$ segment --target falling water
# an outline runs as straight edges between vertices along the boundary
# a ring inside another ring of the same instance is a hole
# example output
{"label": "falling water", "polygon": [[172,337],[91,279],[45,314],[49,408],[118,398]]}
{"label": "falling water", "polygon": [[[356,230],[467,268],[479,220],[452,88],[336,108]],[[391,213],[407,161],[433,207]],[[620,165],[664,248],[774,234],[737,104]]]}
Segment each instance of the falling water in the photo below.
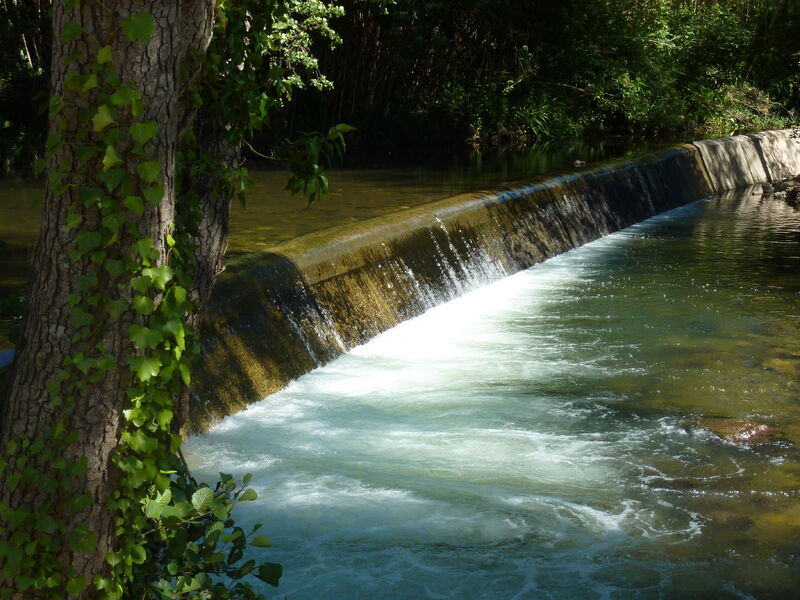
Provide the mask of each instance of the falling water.
{"label": "falling water", "polygon": [[409,598],[732,598],[793,597],[800,582],[800,453],[787,441],[752,448],[725,442],[691,423],[700,416],[746,418],[785,428],[787,437],[800,443],[797,415],[800,372],[800,215],[782,203],[741,192],[694,203],[603,238],[429,310],[291,383],[286,389],[219,423],[210,433],[188,440],[188,458],[195,473],[212,478],[218,472],[251,473],[260,500],[237,509],[243,523],[261,522],[275,544],[256,557],[283,565],[286,572],[276,596],[298,599]]}

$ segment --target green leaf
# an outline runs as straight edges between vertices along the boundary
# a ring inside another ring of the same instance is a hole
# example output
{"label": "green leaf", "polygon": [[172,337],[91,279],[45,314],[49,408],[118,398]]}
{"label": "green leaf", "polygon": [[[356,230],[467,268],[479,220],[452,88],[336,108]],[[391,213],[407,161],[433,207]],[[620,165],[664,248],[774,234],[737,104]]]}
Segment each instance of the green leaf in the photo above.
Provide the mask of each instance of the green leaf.
{"label": "green leaf", "polygon": [[189,366],[182,362],[179,366],[180,373],[184,384],[188,386],[191,382],[190,371]]}
{"label": "green leaf", "polygon": [[275,587],[279,586],[279,580],[282,575],[282,567],[280,564],[272,563],[263,563],[259,568],[256,576],[263,581]]}
{"label": "green leaf", "polygon": [[162,409],[157,415],[156,419],[159,425],[162,429],[166,429],[172,421],[173,417],[173,412],[168,409]]}
{"label": "green leaf", "polygon": [[94,74],[90,74],[86,79],[82,86],[82,91],[89,91],[94,88],[98,87],[99,82],[97,76]]}
{"label": "green leaf", "polygon": [[131,288],[138,292],[142,294],[146,293],[152,284],[152,279],[148,276],[143,276],[135,278],[131,281]]}
{"label": "green leaf", "polygon": [[70,579],[66,586],[66,590],[69,595],[74,596],[79,595],[81,591],[85,588],[87,584],[86,577],[82,575],[78,577]]}
{"label": "green leaf", "polygon": [[162,511],[162,506],[160,506],[153,500],[148,498],[144,503],[144,513],[146,517],[152,519],[156,519],[160,518]]}
{"label": "green leaf", "polygon": [[124,271],[124,265],[123,261],[109,258],[104,261],[104,267],[108,274],[114,279],[118,278]]}
{"label": "green leaf", "polygon": [[[166,286],[174,277],[174,270],[168,265],[162,265],[162,266],[144,269],[142,270],[142,274],[150,277],[154,285],[159,289],[164,290]],[[156,255],[150,258],[157,258],[157,252]]]}
{"label": "green leaf", "polygon": [[157,330],[136,324],[130,326],[128,330],[130,337],[137,349],[155,349],[163,340],[163,335]]}
{"label": "green leaf", "polygon": [[159,183],[157,185],[147,188],[143,192],[144,196],[147,201],[154,205],[158,205],[161,201],[164,194],[163,185]]}
{"label": "green leaf", "polygon": [[97,132],[101,131],[115,121],[108,106],[104,104],[99,107],[96,113],[92,118],[93,130]]}
{"label": "green leaf", "polygon": [[81,25],[74,21],[69,21],[63,26],[61,34],[61,43],[69,43],[78,39],[83,33],[84,29]]}
{"label": "green leaf", "polygon": [[152,299],[146,296],[137,295],[133,297],[132,305],[133,309],[136,313],[140,315],[144,315],[151,314],[154,308],[154,303]]}
{"label": "green leaf", "polygon": [[124,106],[135,103],[141,97],[141,93],[139,91],[129,87],[119,87],[110,97],[111,102],[116,106]]}
{"label": "green leaf", "polygon": [[248,501],[252,501],[257,499],[258,495],[256,491],[251,488],[245,490],[238,498],[238,500],[243,502]]}
{"label": "green leaf", "polygon": [[77,147],[75,152],[79,162],[82,164],[93,158],[103,153],[102,148],[98,147],[95,145],[87,146],[89,145],[82,145]]}
{"label": "green leaf", "polygon": [[135,123],[130,127],[129,132],[136,143],[140,144],[144,144],[155,136],[158,130],[158,125],[154,122],[142,122],[140,123]]}
{"label": "green leaf", "polygon": [[[142,180],[148,183],[154,183],[161,171],[160,164],[156,161],[146,161],[137,165],[137,171]],[[145,197],[147,197],[147,193],[145,190]]]}
{"label": "green leaf", "polygon": [[153,240],[149,237],[148,237],[137,240],[133,245],[133,249],[142,259],[153,259],[158,258],[159,254],[155,247]]}
{"label": "green leaf", "polygon": [[250,545],[258,547],[271,547],[272,543],[270,539],[264,534],[259,534],[250,541]]}
{"label": "green leaf", "polygon": [[170,488],[168,488],[162,492],[158,494],[155,500],[156,503],[162,506],[167,506],[171,502],[172,498],[172,492]]}
{"label": "green leaf", "polygon": [[148,12],[140,12],[123,21],[122,26],[123,33],[132,41],[138,41],[143,44],[147,44],[150,38],[153,34],[155,30],[155,26],[153,16]]}
{"label": "green leaf", "polygon": [[67,218],[67,229],[70,230],[77,227],[83,220],[83,216],[78,214],[72,213],[68,213]]}
{"label": "green leaf", "polygon": [[126,208],[138,216],[142,215],[144,211],[144,206],[142,197],[136,196],[129,196],[124,199],[123,203]]}
{"label": "green leaf", "polygon": [[106,45],[99,49],[97,55],[97,64],[104,64],[112,61],[112,50],[110,45]]}
{"label": "green leaf", "polygon": [[128,307],[127,303],[124,300],[118,299],[106,303],[105,308],[107,313],[114,319],[119,319],[120,316]]}
{"label": "green leaf", "polygon": [[341,123],[333,127],[334,131],[341,133],[346,133],[351,132],[357,129],[349,124]]}
{"label": "green leaf", "polygon": [[138,564],[143,564],[147,557],[145,549],[141,546],[137,545],[130,549],[130,556],[133,563]]}
{"label": "green leaf", "polygon": [[152,357],[136,357],[138,358],[133,358],[128,361],[130,367],[136,374],[140,381],[145,382],[158,375],[161,368],[161,362],[159,359]]}
{"label": "green leaf", "polygon": [[121,158],[114,147],[109,144],[106,149],[104,157],[102,162],[103,164],[103,170],[108,170],[122,163],[123,162]]}
{"label": "green leaf", "polygon": [[193,493],[191,500],[192,504],[198,512],[204,512],[207,508],[214,495],[213,491],[209,488],[205,487],[201,487]]}

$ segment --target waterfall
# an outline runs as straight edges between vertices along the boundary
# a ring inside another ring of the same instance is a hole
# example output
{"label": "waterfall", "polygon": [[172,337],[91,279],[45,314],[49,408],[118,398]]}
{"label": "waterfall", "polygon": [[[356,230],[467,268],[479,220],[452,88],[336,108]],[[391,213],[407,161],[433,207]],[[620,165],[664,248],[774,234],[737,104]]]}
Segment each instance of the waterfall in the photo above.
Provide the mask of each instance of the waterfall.
{"label": "waterfall", "polygon": [[244,255],[233,259],[214,290],[202,331],[202,351],[192,386],[190,429],[198,430],[284,387],[288,382],[407,319],[466,292],[657,214],[725,189],[780,179],[800,172],[797,141],[784,131],[698,142],[664,151],[635,162],[618,162],[563,176],[512,185],[504,189],[460,195],[383,216],[302,236],[267,251]]}

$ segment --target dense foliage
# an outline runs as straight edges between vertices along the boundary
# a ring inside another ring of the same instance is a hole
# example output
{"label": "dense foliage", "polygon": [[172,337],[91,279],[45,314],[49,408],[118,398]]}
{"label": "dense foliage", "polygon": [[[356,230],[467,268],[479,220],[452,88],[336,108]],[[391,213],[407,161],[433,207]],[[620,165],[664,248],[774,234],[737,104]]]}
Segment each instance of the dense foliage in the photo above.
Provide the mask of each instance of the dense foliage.
{"label": "dense foliage", "polygon": [[332,99],[306,94],[296,119],[304,124],[310,118],[342,120],[356,124],[371,144],[414,144],[445,139],[504,142],[596,133],[683,133],[710,136],[782,126],[800,109],[800,4],[792,0],[593,0],[502,1],[496,0],[347,0],[344,20],[335,25],[343,40],[342,48],[323,57],[322,66],[336,84]]}
{"label": "dense foliage", "polygon": [[[543,2],[527,0],[345,0],[341,8],[319,12],[318,3],[295,0],[295,11],[315,11],[312,21],[318,29],[285,29],[276,33],[274,43],[286,46],[285,59],[320,34],[341,37],[343,46],[303,65],[318,74],[288,112],[272,123],[272,133],[317,128],[327,123],[345,121],[359,126],[360,145],[417,146],[439,140],[505,143],[569,135],[683,132],[709,136],[786,125],[800,107],[800,6],[792,0],[553,0]],[[0,134],[5,143],[0,158],[5,169],[28,159],[42,130],[32,102],[46,66],[41,53],[18,53],[22,36],[34,48],[47,46],[47,36],[42,34],[44,0],[29,3],[10,0],[0,6],[10,26],[0,31],[3,58],[0,76]],[[314,91],[329,88],[331,81],[337,84],[330,96]]]}

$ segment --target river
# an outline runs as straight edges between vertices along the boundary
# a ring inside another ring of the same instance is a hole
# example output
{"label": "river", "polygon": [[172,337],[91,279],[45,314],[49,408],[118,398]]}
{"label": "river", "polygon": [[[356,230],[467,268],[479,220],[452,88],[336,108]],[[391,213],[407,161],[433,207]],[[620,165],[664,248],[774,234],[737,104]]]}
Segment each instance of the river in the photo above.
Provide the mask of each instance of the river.
{"label": "river", "polygon": [[194,473],[211,478],[219,471],[252,474],[260,499],[238,509],[243,523],[262,522],[275,547],[255,553],[259,558],[284,564],[285,575],[277,596],[292,598],[739,598],[794,597],[800,578],[800,453],[789,440],[752,447],[723,441],[693,422],[702,417],[749,419],[784,428],[787,439],[800,441],[798,414],[800,380],[800,214],[779,201],[739,192],[694,203],[601,239],[433,309],[291,383],[288,388],[219,423],[209,434],[189,439],[185,450]]}

